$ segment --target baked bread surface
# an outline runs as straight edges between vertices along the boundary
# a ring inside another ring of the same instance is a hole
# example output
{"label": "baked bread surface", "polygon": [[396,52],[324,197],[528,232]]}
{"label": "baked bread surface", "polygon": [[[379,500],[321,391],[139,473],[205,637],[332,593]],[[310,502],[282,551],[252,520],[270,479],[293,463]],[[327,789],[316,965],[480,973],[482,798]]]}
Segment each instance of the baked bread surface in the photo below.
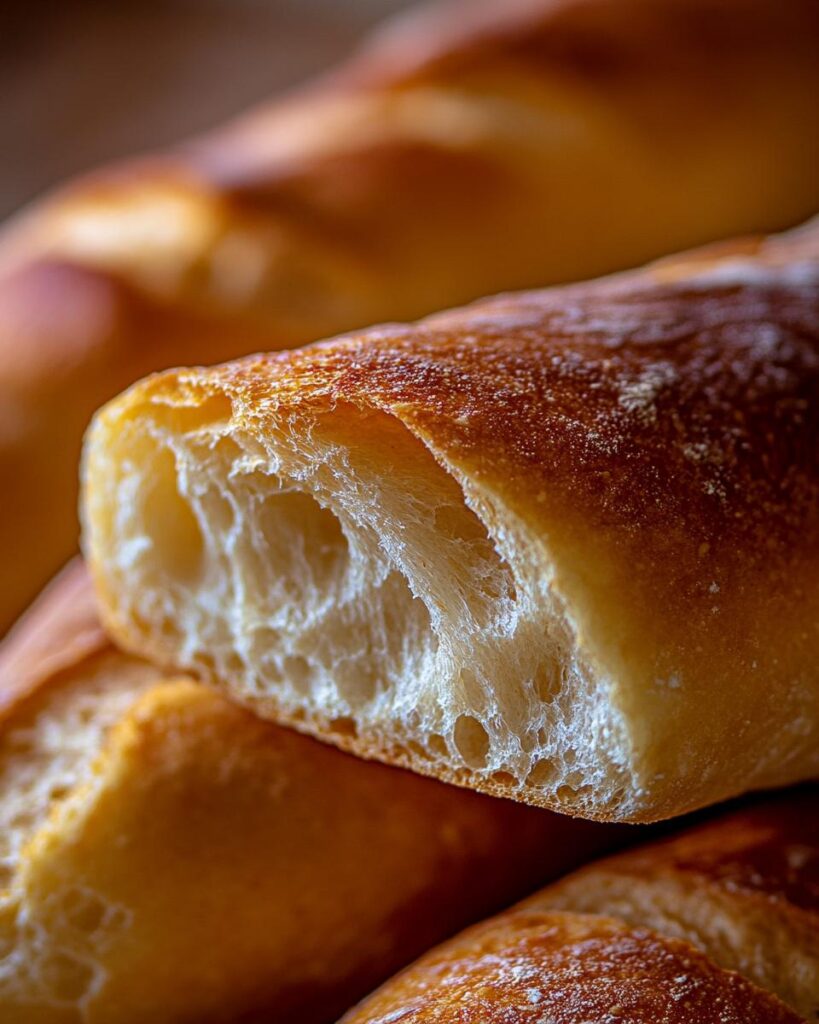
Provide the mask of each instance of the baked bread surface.
{"label": "baked bread surface", "polygon": [[18,1024],[201,1024],[272,1019],[289,1024],[327,1024],[392,972],[465,923],[523,894],[541,879],[572,866],[623,835],[482,797],[357,759],[256,719],[190,679],[168,677],[148,663],[119,652],[98,628],[85,570],[74,565],[6,641],[0,653],[0,692],[4,698],[0,739],[0,1019]]}
{"label": "baked bread surface", "polygon": [[475,928],[419,961],[342,1019],[344,1024],[500,1024],[588,1024],[592,1021],[615,1021],[619,1024],[759,1024],[795,1024],[801,1019],[778,1000],[733,973],[722,971],[690,945],[601,916],[520,911]]}
{"label": "baked bread surface", "polygon": [[811,784],[732,811],[659,842],[648,843],[575,872],[545,890],[526,905],[533,907],[599,913],[691,943],[722,967],[737,972],[778,997],[807,1020],[819,1019],[819,788]]}
{"label": "baked bread surface", "polygon": [[496,291],[578,279],[634,265],[666,252],[740,232],[777,230],[802,220],[819,208],[819,129],[814,108],[819,86],[819,14],[814,0],[516,0],[500,4],[485,0],[443,6],[398,22],[337,72],[177,150],[91,174],[25,212],[5,230],[0,251],[0,481],[16,493],[0,514],[0,553],[4,566],[0,627],[3,631],[76,546],[76,465],[82,431],[97,407],[141,375],[160,368],[288,347],[383,320],[413,318]]}
{"label": "baked bread surface", "polygon": [[819,587],[819,268],[816,223],[796,233],[687,255],[632,274],[568,288],[498,297],[409,326],[391,325],[287,354],[256,357],[210,370],[180,370],[149,378],[103,409],[90,431],[85,464],[86,547],[107,623],[124,646],[218,683],[262,716],[286,721],[347,748],[469,786],[590,817],[647,820],[665,817],[753,788],[811,778],[819,767]]}

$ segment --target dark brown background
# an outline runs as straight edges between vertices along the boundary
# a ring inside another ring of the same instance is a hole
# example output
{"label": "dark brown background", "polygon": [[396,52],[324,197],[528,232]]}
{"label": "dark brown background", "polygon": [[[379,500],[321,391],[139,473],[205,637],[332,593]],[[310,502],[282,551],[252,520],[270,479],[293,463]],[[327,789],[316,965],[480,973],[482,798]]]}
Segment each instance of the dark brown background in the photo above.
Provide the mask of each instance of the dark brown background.
{"label": "dark brown background", "polygon": [[370,24],[392,11],[408,5],[409,0],[15,0],[0,0],[0,217],[4,217],[54,183],[108,159],[168,143],[212,125],[252,103],[301,80],[347,53]]}

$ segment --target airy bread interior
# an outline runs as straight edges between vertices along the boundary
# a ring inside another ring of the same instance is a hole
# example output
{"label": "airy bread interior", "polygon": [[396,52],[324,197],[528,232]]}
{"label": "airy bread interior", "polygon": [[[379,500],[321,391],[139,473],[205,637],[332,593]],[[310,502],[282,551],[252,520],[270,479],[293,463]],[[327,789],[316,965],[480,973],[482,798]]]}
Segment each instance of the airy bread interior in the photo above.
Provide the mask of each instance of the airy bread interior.
{"label": "airy bread interior", "polygon": [[121,639],[158,660],[227,682],[234,695],[266,716],[283,718],[351,749],[479,788],[601,816],[615,803],[621,813],[637,787],[629,772],[627,736],[605,685],[581,662],[572,623],[551,587],[548,555],[506,515],[501,526],[485,496],[476,493],[392,415],[340,403],[297,424],[283,417],[253,431],[231,424],[231,402],[217,395],[198,405],[156,400],[148,415],[122,422],[104,444],[90,446],[96,494],[89,494],[88,514],[95,524],[90,560],[105,564],[106,578],[127,581],[116,598],[130,625]]}
{"label": "airy bread interior", "polygon": [[[94,781],[94,763],[104,745],[105,735],[126,709],[156,680],[156,673],[137,661],[128,662],[117,654],[102,654],[89,663],[86,672],[40,692],[16,716],[0,736],[0,1003],[15,1005],[16,992],[36,993],[38,1006],[77,1011],[101,981],[99,963],[83,954],[90,932],[98,938],[118,909],[101,904],[98,894],[67,889],[58,894],[64,905],[52,907],[52,918],[58,925],[52,934],[39,935],[37,923],[28,919],[21,896],[19,871],[22,852],[48,820],[75,799],[82,800],[82,790]],[[110,672],[110,659],[117,662],[117,672]]]}

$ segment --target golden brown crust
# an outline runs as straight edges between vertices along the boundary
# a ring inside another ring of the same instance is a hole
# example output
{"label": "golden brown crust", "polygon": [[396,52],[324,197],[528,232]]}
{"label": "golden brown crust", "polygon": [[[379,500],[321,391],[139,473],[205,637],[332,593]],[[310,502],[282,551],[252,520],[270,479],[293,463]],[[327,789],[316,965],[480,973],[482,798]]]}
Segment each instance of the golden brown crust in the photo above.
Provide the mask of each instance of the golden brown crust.
{"label": "golden brown crust", "polygon": [[[725,540],[719,556],[745,563],[755,558],[762,528],[774,553],[785,558],[789,541],[813,525],[817,499],[816,398],[818,385],[819,222],[803,266],[768,260],[762,244],[750,263],[733,268],[733,248],[720,247],[717,258],[672,281],[673,260],[658,265],[661,269],[565,289],[501,297],[433,317],[411,327],[389,326],[290,353],[256,357],[215,370],[212,378],[229,393],[240,393],[251,410],[273,401],[294,406],[348,402],[392,412],[452,461],[496,491],[528,517],[537,518],[544,500],[581,508],[594,528],[642,538],[665,532],[685,518],[701,542]],[[208,377],[179,372],[182,393],[189,382],[208,388]],[[679,578],[692,575],[689,556]],[[678,596],[686,603],[692,595],[685,588]]]}
{"label": "golden brown crust", "polygon": [[802,266],[767,260],[763,245],[749,264],[733,267],[734,248],[720,247],[717,261],[680,265],[689,276],[673,275],[673,260],[646,272],[566,289],[498,297],[409,326],[389,326],[290,353],[253,357],[203,374],[183,371],[145,383],[142,394],[163,393],[178,379],[181,396],[193,388],[239,396],[250,411],[274,404],[299,408],[348,402],[393,413],[445,457],[528,518],[540,519],[543,504],[571,506],[594,530],[615,534],[623,544],[655,545],[684,520],[688,533],[682,566],[670,562],[666,597],[688,611],[703,599],[698,589],[700,547],[707,544],[716,581],[755,571],[763,533],[778,576],[790,571],[797,559],[791,542],[813,545],[819,484],[816,446],[818,380],[819,222]]}
{"label": "golden brown crust", "polygon": [[706,1021],[736,1024],[794,1022],[801,1020],[776,999],[734,974],[720,969],[691,946],[605,917],[515,910],[471,930],[423,958],[345,1017],[344,1024],[384,1024],[400,1021],[409,1024],[530,1024],[548,1021],[557,1024],[585,1024],[590,1021],[614,1021],[625,1024],[701,1024]]}
{"label": "golden brown crust", "polygon": [[421,959],[345,1018],[345,1024],[375,1024],[395,1020],[414,1022],[497,1022],[662,1021],[816,1019],[816,981],[819,962],[819,833],[817,829],[817,789],[813,785],[739,808],[667,838],[600,861],[553,884],[510,911],[468,931]]}
{"label": "golden brown crust", "polygon": [[[688,165],[675,193],[663,196],[653,214],[668,217],[680,238],[656,246],[620,240],[617,245],[635,245],[631,257],[616,261],[619,268],[695,243],[693,218],[703,216],[724,166],[716,159],[683,228],[673,209],[701,171],[702,152],[693,159],[689,148],[694,125],[715,148],[729,139],[743,147],[743,115],[733,107],[742,91],[751,102],[759,130],[774,106],[755,94],[763,65],[770,70],[775,91],[788,94],[794,68],[816,63],[819,20],[811,0],[801,0],[784,11],[763,0],[632,0],[612,5],[609,0],[515,1],[501,6],[489,3],[431,5],[388,26],[360,56],[323,82],[341,102],[327,123],[332,133],[349,122],[353,128],[344,144],[296,150],[267,141],[265,128],[275,127],[277,111],[261,112],[237,124],[227,144],[218,136],[184,152],[199,178],[217,187],[234,210],[249,218],[279,216],[366,265],[374,254],[382,260],[383,286],[390,288],[393,266],[416,277],[405,247],[418,233],[418,216],[437,222],[440,235],[424,259],[433,280],[414,279],[414,291],[432,289],[427,308],[438,308],[485,293],[592,276],[618,267],[604,257],[606,225],[561,224],[556,191],[567,187],[566,177],[548,159],[552,141],[537,130],[544,113],[551,116],[550,131],[608,133],[610,119],[618,125],[608,142],[607,163],[612,170],[602,190],[617,189],[614,164],[656,146],[641,181],[648,207],[653,180],[667,174],[666,159]],[[354,108],[373,98],[397,129],[359,138]],[[582,157],[565,170],[587,182],[587,203],[594,204],[593,150],[581,141]],[[794,218],[751,225],[736,218],[719,234],[786,227]],[[469,273],[483,278],[480,288],[440,288],[443,281]],[[542,243],[563,234],[557,262]],[[448,103],[463,104],[463,120],[448,122]],[[632,233],[651,234],[642,216],[632,224]],[[297,96],[280,113],[299,115]],[[474,210],[481,210],[482,234],[476,236]],[[815,211],[816,199],[802,207],[802,217]],[[407,316],[400,306],[380,318]],[[395,193],[376,187],[391,180]],[[570,152],[578,140],[561,140]],[[308,104],[322,92],[307,91]],[[738,188],[742,169],[732,177]]]}
{"label": "golden brown crust", "polygon": [[[531,0],[527,3],[448,5],[399,22],[337,74],[177,151],[91,174],[23,216],[3,238],[0,300],[0,479],[14,479],[17,497],[0,518],[0,552],[5,570],[0,629],[4,628],[75,547],[76,456],[79,436],[94,409],[136,377],[155,369],[281,348],[386,319],[411,318],[491,292],[581,278],[639,263],[667,251],[741,231],[778,229],[811,214],[819,200],[815,171],[819,148],[813,97],[819,89],[816,6],[809,0]],[[26,352],[27,381],[19,381],[20,352]]]}

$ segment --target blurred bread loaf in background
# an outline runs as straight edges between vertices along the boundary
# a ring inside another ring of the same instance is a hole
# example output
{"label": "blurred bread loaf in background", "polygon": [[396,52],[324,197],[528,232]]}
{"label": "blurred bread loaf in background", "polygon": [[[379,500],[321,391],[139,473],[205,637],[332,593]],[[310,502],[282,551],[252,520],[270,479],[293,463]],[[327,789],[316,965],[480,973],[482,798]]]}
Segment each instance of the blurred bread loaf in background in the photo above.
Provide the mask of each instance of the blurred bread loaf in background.
{"label": "blurred bread loaf in background", "polygon": [[306,88],[179,149],[89,175],[30,208],[5,228],[0,250],[0,484],[15,495],[0,510],[0,556],[4,565],[0,628],[5,628],[76,546],[76,464],[82,430],[96,407],[140,375],[173,364],[211,362],[254,351],[286,347],[381,320],[416,317],[490,292],[580,278],[636,264],[659,254],[730,234],[784,227],[813,213],[819,201],[819,130],[814,105],[819,86],[819,7],[810,0],[615,0],[448,3],[396,21],[344,66]]}
{"label": "blurred bread loaf in background", "polygon": [[150,664],[116,650],[98,624],[85,568],[75,563],[55,582],[0,648],[0,1020],[22,1024],[275,1021],[279,1024],[328,1024],[389,974],[450,933],[601,850],[624,842],[625,831],[594,826],[473,794],[352,757],[301,735],[260,721],[189,679],[167,676]]}

